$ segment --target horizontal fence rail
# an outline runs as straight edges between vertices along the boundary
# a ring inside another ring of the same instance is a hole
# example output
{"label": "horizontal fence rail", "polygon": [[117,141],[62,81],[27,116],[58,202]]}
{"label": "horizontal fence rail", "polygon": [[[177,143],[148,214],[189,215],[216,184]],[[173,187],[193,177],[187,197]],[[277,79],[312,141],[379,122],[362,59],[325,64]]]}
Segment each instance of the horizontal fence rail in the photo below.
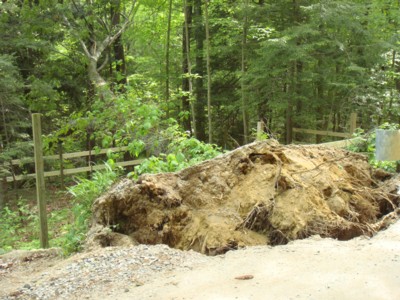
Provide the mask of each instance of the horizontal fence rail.
{"label": "horizontal fence rail", "polygon": [[[100,151],[91,150],[93,151],[83,151],[79,152],[67,153],[63,154],[62,157],[64,159],[69,159],[74,158],[85,157],[91,155],[96,155],[105,154],[109,152],[123,152],[128,150],[127,146],[123,147],[117,147],[105,149],[101,149]],[[28,157],[30,158],[15,159],[11,161],[12,166],[13,165],[17,165],[29,163],[33,163],[35,159]],[[60,159],[60,155],[55,155],[43,156],[44,160],[58,160]],[[9,162],[5,162],[3,165],[5,166],[9,166],[10,164]]]}
{"label": "horizontal fence rail", "polygon": [[316,130],[307,129],[297,128],[293,128],[293,132],[300,133],[304,133],[318,135],[328,136],[339,137],[348,138],[352,136],[352,134],[351,133],[337,132],[328,131]]}
{"label": "horizontal fence rail", "polygon": [[293,133],[299,133],[310,134],[318,136],[327,136],[338,137],[347,139],[352,137],[356,129],[357,123],[357,114],[353,112],[353,113],[350,114],[350,117],[348,122],[349,126],[349,132],[337,132],[325,130],[316,130],[310,129],[296,128],[292,128]]}
{"label": "horizontal fence rail", "polygon": [[332,148],[346,148],[353,145],[357,145],[357,144],[362,142],[363,140],[362,138],[358,137],[356,138],[343,140],[339,141],[330,142],[318,144],[316,145],[321,146]]}
{"label": "horizontal fence rail", "polygon": [[[76,168],[68,169],[64,169],[63,172],[64,175],[71,175],[85,172],[96,171],[101,170],[106,168],[107,167],[103,164],[99,165],[96,165]],[[9,182],[17,181],[36,178],[36,173],[30,174],[18,175],[14,177],[10,176],[6,177],[6,181]],[[133,166],[141,164],[144,160],[145,159],[141,159],[137,160],[133,160],[120,162],[116,162],[115,165],[118,166],[124,167],[129,166]],[[48,171],[44,172],[44,177],[51,177],[60,176],[62,175],[61,170],[58,170],[54,171]]]}
{"label": "horizontal fence rail", "polygon": [[[104,154],[111,152],[124,152],[128,150],[128,147],[113,147],[115,148],[101,149],[98,151],[83,151],[79,152],[67,153],[60,155],[55,155],[43,156],[44,160],[60,160],[76,158],[84,157],[89,156],[94,156]],[[82,167],[66,169],[62,169],[53,171],[48,171],[44,172],[44,177],[53,177],[58,176],[71,175],[85,172],[89,172],[101,170],[106,168],[105,164],[99,164],[97,165],[93,165]],[[11,182],[24,180],[29,179],[33,179],[37,177],[35,173],[30,174],[26,174],[13,176],[9,176],[5,177],[6,182]],[[137,159],[133,160],[118,162],[114,164],[119,167],[135,166],[141,164],[145,159]],[[4,166],[17,165],[25,164],[34,162],[34,159],[29,157],[30,158],[15,159],[10,162],[3,163]]]}

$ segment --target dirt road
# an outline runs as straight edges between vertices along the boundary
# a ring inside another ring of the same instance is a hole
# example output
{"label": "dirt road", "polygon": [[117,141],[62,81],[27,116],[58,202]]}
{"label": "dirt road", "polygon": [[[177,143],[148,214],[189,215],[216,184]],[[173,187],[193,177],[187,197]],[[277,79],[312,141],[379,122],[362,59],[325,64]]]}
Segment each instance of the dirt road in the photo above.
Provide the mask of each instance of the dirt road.
{"label": "dirt road", "polygon": [[[112,295],[107,299],[250,299],[361,299],[400,299],[400,221],[381,233],[371,239],[359,238],[345,242],[341,242],[330,239],[313,238],[297,241],[285,246],[269,247],[255,247],[244,250],[229,252],[224,257],[217,257],[200,267],[189,271],[172,273],[162,278],[158,278],[151,284],[138,287],[127,293]],[[254,279],[240,280],[234,278],[242,275],[253,275]]]}
{"label": "dirt road", "polygon": [[[222,256],[206,257],[194,252],[187,252],[171,249],[165,246],[138,246],[131,248],[107,248],[89,253],[79,254],[66,260],[50,258],[45,255],[37,255],[18,263],[14,259],[1,257],[3,268],[13,260],[15,264],[4,270],[0,277],[0,299],[176,299],[349,299],[353,300],[400,299],[400,220],[386,230],[379,233],[371,239],[363,237],[344,242],[316,237],[296,241],[284,246],[258,246],[236,251],[231,251]],[[241,280],[234,278],[245,275],[251,275],[253,279]]]}

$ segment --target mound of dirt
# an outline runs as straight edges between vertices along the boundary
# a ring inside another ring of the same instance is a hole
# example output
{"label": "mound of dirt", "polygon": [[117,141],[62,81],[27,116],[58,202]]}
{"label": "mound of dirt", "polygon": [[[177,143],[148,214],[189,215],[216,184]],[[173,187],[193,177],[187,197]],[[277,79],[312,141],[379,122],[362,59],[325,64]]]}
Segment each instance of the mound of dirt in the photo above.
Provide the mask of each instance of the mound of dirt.
{"label": "mound of dirt", "polygon": [[374,171],[364,156],[339,149],[331,149],[319,146],[284,146],[272,141],[250,144],[211,160],[175,173],[143,175],[136,181],[125,179],[116,184],[104,195],[95,201],[93,208],[94,217],[92,227],[88,235],[87,248],[116,245],[122,241],[123,245],[136,243],[153,244],[163,243],[184,250],[190,249],[210,255],[222,254],[229,250],[245,246],[269,244],[273,245],[284,244],[292,240],[305,238],[312,235],[317,235],[345,240],[361,235],[371,235],[387,224],[390,216],[397,217],[400,196],[398,192],[400,177],[395,178],[382,170]]}

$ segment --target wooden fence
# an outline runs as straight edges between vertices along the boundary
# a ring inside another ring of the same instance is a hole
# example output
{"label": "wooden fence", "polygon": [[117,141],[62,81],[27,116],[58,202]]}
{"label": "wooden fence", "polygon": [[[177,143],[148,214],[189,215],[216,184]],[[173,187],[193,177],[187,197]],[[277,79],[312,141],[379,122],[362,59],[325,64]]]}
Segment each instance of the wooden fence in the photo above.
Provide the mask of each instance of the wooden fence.
{"label": "wooden fence", "polygon": [[[43,158],[45,161],[54,160],[59,160],[60,164],[60,169],[52,171],[44,171],[44,177],[48,177],[59,176],[64,177],[64,175],[71,175],[86,172],[91,172],[107,168],[104,164],[93,165],[93,161],[89,160],[89,166],[74,168],[67,169],[63,168],[65,159],[71,159],[104,154],[111,152],[115,153],[118,152],[126,152],[128,149],[128,147],[116,147],[114,148],[102,149],[99,151],[87,151],[68,153],[61,153],[57,155],[44,156]],[[26,174],[6,177],[6,182],[10,182],[19,181],[23,180],[36,178],[36,173],[32,173],[30,174]],[[16,159],[11,161],[11,163],[5,163],[4,166],[9,168],[10,164],[15,165],[21,165],[34,162],[34,158],[25,158],[21,159]],[[132,160],[120,162],[116,162],[115,165],[123,167],[139,165],[144,159],[138,159],[136,160]]]}
{"label": "wooden fence", "polygon": [[357,120],[357,114],[355,113],[351,113],[349,121],[349,132],[338,132],[319,130],[315,130],[299,128],[293,128],[293,132],[298,133],[303,133],[316,135],[329,136],[337,137],[348,138],[352,137],[353,133],[355,132]]}
{"label": "wooden fence", "polygon": [[[6,183],[29,179],[36,179],[37,200],[40,225],[40,243],[42,248],[48,248],[49,246],[46,209],[45,188],[44,178],[46,177],[61,176],[61,188],[64,189],[64,176],[86,172],[90,172],[105,169],[106,165],[104,164],[92,165],[92,161],[89,159],[89,166],[66,169],[63,168],[65,159],[70,159],[103,154],[110,152],[123,152],[127,151],[127,147],[103,149],[97,152],[91,151],[86,151],[63,154],[61,151],[59,155],[42,156],[41,142],[36,139],[35,142],[35,148],[39,148],[40,150],[35,149],[35,159],[31,158],[26,158],[18,160],[12,160],[11,163],[5,164],[4,168],[13,165],[18,165],[28,163],[35,163],[35,173],[13,176],[8,176],[3,178],[3,182],[0,182],[0,208],[2,208],[5,203],[6,192],[8,188]],[[44,160],[60,160],[60,169],[53,171],[44,171]],[[128,161],[116,162],[115,165],[123,167],[139,165],[144,159],[138,159]]]}
{"label": "wooden fence", "polygon": [[[5,176],[0,184],[0,209],[4,203],[5,194],[7,190],[7,182],[15,182],[26,179],[35,178],[36,182],[37,197],[40,228],[40,243],[42,248],[49,248],[47,221],[46,203],[45,194],[45,186],[44,177],[61,176],[62,187],[64,184],[64,176],[69,175],[100,170],[106,168],[106,164],[93,165],[91,159],[92,156],[114,152],[125,152],[129,149],[126,147],[111,148],[98,151],[86,151],[70,153],[63,153],[61,145],[59,147],[59,155],[43,156],[41,126],[41,119],[40,114],[32,114],[32,120],[34,143],[34,158],[25,158],[12,161],[3,165],[4,168],[13,168],[14,165],[22,165],[28,163],[35,163],[35,173],[21,175]],[[86,157],[89,156],[88,165],[84,167],[71,168],[67,169],[64,168],[64,160],[76,158]],[[53,171],[44,171],[44,160],[59,160],[60,169]],[[143,160],[137,159],[128,161],[116,162],[115,165],[123,167],[130,166],[134,166],[140,164]]]}

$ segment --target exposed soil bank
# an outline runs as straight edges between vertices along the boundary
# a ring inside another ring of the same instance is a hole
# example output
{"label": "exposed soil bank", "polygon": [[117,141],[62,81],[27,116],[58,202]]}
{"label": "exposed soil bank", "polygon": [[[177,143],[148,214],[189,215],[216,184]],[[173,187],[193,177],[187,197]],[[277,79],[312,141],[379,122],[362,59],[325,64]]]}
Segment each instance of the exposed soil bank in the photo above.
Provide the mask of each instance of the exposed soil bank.
{"label": "exposed soil bank", "polygon": [[315,146],[282,145],[269,141],[250,144],[211,160],[176,173],[141,176],[137,182],[125,178],[94,203],[94,219],[87,245],[89,249],[97,246],[126,245],[138,243],[151,244],[163,243],[184,250],[193,250],[210,255],[225,253],[229,250],[252,245],[278,245],[315,235],[347,240],[360,235],[371,235],[386,225],[391,219],[385,215],[395,218],[400,199],[398,192],[399,180],[382,171],[374,171],[369,165],[365,157],[348,151]]}

